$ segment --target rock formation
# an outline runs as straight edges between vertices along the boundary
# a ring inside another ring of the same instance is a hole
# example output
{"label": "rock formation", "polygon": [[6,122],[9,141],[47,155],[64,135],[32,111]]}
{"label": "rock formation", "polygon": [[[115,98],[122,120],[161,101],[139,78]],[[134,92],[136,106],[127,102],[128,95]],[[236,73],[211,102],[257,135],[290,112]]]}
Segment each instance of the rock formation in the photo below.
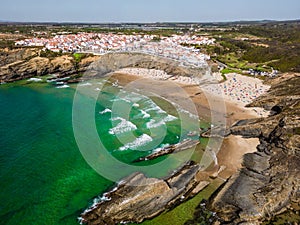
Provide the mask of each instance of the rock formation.
{"label": "rock formation", "polygon": [[208,185],[209,181],[199,181],[200,165],[189,162],[173,175],[171,177],[164,179],[148,178],[140,173],[135,173],[126,178],[114,189],[110,192],[107,193],[101,198],[102,200],[95,204],[81,215],[81,223],[95,225],[111,225],[129,222],[141,222],[145,219],[151,218],[159,214],[165,210],[196,194]]}
{"label": "rock formation", "polygon": [[145,157],[140,158],[134,161],[134,162],[138,162],[150,160],[153,160],[157,158],[162,156],[167,155],[174,153],[176,153],[187,150],[188,149],[195,148],[200,142],[197,140],[196,140],[187,139],[182,142],[174,145],[169,146],[157,152],[155,152]]}
{"label": "rock formation", "polygon": [[10,50],[13,52],[0,52],[0,59],[4,59],[0,65],[0,81],[3,82],[14,82],[13,81],[25,79],[36,76],[42,76],[50,74],[58,73],[59,77],[70,76],[72,80],[72,76],[77,77],[88,71],[85,75],[85,79],[96,76],[101,76],[125,67],[133,67],[162,70],[170,74],[175,75],[191,76],[192,75],[201,77],[207,69],[205,68],[188,68],[180,66],[179,62],[156,56],[138,53],[112,53],[99,56],[95,56],[87,55],[77,63],[72,54],[67,54],[55,56],[43,57],[38,55],[42,55],[39,50],[33,49],[22,50]]}
{"label": "rock formation", "polygon": [[264,220],[273,218],[276,215],[288,210],[299,212],[300,208],[300,100],[300,76],[296,74],[287,77],[279,82],[276,80],[272,81],[273,85],[269,93],[256,99],[250,106],[257,107],[263,107],[268,110],[273,110],[272,116],[266,118],[241,121],[231,128],[231,133],[237,135],[241,135],[245,137],[258,137],[260,140],[260,144],[257,148],[257,152],[248,154],[244,156],[243,167],[236,175],[229,179],[225,185],[209,202],[209,207],[212,211],[216,212],[222,223],[231,224],[259,224]]}

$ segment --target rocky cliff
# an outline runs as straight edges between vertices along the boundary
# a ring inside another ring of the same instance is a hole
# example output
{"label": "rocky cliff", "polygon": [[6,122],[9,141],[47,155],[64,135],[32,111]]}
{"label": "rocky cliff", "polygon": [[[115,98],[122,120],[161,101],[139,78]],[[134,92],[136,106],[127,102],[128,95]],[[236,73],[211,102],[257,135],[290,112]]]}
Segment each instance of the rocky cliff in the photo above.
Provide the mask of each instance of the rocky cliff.
{"label": "rocky cliff", "polygon": [[55,73],[60,75],[58,77],[72,76],[77,78],[88,70],[89,73],[85,74],[86,78],[95,76],[96,75],[100,76],[117,70],[126,67],[135,67],[162,70],[173,75],[198,76],[202,76],[208,68],[188,68],[181,66],[179,62],[151,55],[136,53],[112,53],[99,56],[86,55],[78,61],[72,54],[64,54],[64,55],[52,53],[47,56],[42,50],[38,50],[33,48],[34,49],[2,50],[0,52],[0,57],[1,61],[0,66],[0,82],[11,82],[37,76],[42,76]]}
{"label": "rocky cliff", "polygon": [[11,82],[28,78],[35,76],[42,76],[57,73],[61,77],[72,75],[77,75],[86,71],[90,64],[98,59],[98,57],[92,56],[87,56],[78,63],[71,54],[67,54],[63,55],[60,54],[48,56],[43,56],[41,50],[35,49],[25,48],[23,49],[5,50],[1,50],[0,55],[1,62],[0,67],[0,78],[1,82]]}
{"label": "rocky cliff", "polygon": [[245,155],[243,162],[243,167],[236,175],[229,179],[225,185],[209,202],[209,208],[213,211],[217,213],[220,222],[226,224],[260,224],[264,221],[272,219],[276,215],[289,211],[297,215],[300,209],[300,101],[300,74],[291,74],[270,81],[272,86],[271,90],[265,95],[258,98],[249,106],[258,107],[263,107],[272,111],[272,115],[267,118],[247,120],[239,122],[230,129],[230,132],[235,135],[241,135],[245,137],[258,137],[260,140],[260,144],[257,148],[257,152]]}
{"label": "rocky cliff", "polygon": [[88,209],[81,215],[80,222],[85,224],[98,225],[110,225],[133,222],[142,222],[143,220],[151,218],[161,213],[165,210],[179,203],[185,199],[195,195],[209,184],[209,182],[202,180],[200,165],[190,162],[186,164],[173,175],[165,179],[148,178],[144,175],[140,173],[135,173],[129,176],[119,183],[117,187],[103,196],[100,201],[96,203]]}

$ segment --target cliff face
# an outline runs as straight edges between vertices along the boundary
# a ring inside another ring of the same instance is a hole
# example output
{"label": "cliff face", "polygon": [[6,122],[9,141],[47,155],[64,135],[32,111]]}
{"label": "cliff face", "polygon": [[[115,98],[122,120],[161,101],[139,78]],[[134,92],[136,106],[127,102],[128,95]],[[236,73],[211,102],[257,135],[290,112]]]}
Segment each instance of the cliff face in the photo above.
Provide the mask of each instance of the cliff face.
{"label": "cliff face", "polygon": [[0,49],[0,67],[4,66],[5,65],[10,64],[15,62],[24,60],[28,59],[32,57],[38,56],[39,50],[34,48],[22,48],[18,49],[15,49],[11,50],[7,49]]}
{"label": "cliff face", "polygon": [[300,77],[298,73],[293,75],[279,78],[271,82],[272,87],[269,93],[255,100],[250,106],[257,107],[263,107],[269,110],[272,109],[273,115],[267,118],[242,121],[231,128],[231,134],[240,135],[247,137],[258,137],[260,140],[260,144],[257,148],[257,152],[245,155],[243,162],[243,167],[235,177],[234,175],[209,203],[209,208],[216,213],[223,223],[237,224],[241,223],[250,224],[260,224],[262,220],[270,219],[276,215],[289,210],[296,212],[300,210],[300,121]]}
{"label": "cliff face", "polygon": [[77,74],[85,71],[91,63],[98,59],[98,57],[90,56],[82,59],[78,64],[71,55],[65,55],[54,57],[40,57],[40,51],[36,49],[26,49],[8,50],[2,50],[0,54],[1,63],[0,66],[0,78],[1,82],[10,82],[24,79],[29,78],[35,76],[41,76],[49,74],[58,73],[62,77],[70,75],[77,75]]}
{"label": "cliff face", "polygon": [[164,180],[163,179],[149,178],[140,173],[135,173],[127,177],[113,190],[107,193],[103,196],[105,200],[102,200],[98,202],[81,214],[81,222],[85,224],[98,225],[110,225],[134,222],[139,223],[146,219],[152,218],[163,212],[167,208],[173,207],[181,202],[185,199],[195,195],[199,191],[206,187],[210,182],[198,180],[201,173],[199,165],[188,163],[172,176]]}
{"label": "cliff face", "polygon": [[[85,75],[92,77],[96,75],[100,76],[117,70],[126,67],[135,67],[153,69],[163,70],[168,73],[174,75],[184,75],[188,76],[192,75],[197,76],[202,76],[208,68],[198,68],[196,69],[183,67],[177,62],[160,57],[136,53],[115,53],[98,56],[86,56],[78,62],[70,54],[54,57],[40,57],[39,52],[35,49],[22,49],[20,50],[13,50],[1,53],[0,58],[4,60],[0,65],[0,82],[11,82],[36,76],[41,76],[49,74],[58,73],[60,77],[77,75],[86,72],[89,68],[89,73]],[[90,68],[89,66],[94,62],[95,62]]]}

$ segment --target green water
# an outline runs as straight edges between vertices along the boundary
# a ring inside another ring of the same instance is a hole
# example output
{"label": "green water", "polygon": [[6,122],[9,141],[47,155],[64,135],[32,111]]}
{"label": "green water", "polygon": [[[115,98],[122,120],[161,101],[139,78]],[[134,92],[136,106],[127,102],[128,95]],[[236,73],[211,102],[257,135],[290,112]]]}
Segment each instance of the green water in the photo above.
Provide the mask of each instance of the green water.
{"label": "green water", "polygon": [[[91,168],[84,159],[81,154],[74,137],[72,121],[72,111],[75,88],[58,89],[48,84],[27,84],[22,83],[0,85],[0,177],[0,224],[78,224],[77,218],[86,207],[91,204],[93,198],[106,191],[113,186],[114,182],[107,179],[100,175]],[[149,154],[156,144],[156,140],[160,140],[160,144],[172,144],[180,141],[178,135],[180,124],[177,119],[167,122],[167,133],[161,141],[159,126],[150,132],[146,125],[154,117],[161,118],[161,112],[149,111],[150,117],[144,117],[141,110],[149,108],[149,100],[139,100],[139,107],[133,108],[130,114],[130,120],[136,127],[132,132],[136,138],[144,135],[153,139],[139,148],[129,144],[135,141],[128,136],[128,145],[120,140],[112,133],[112,129],[117,126],[120,120],[112,121],[110,112],[100,114],[104,109],[109,108],[119,90],[116,88],[101,94],[95,107],[95,121],[99,137],[104,144],[106,149],[112,156],[125,163],[129,163],[141,156]],[[150,171],[148,175],[167,175],[176,164],[176,159],[172,165],[168,164],[160,171]],[[147,162],[139,165],[144,166],[154,162]],[[89,98],[83,96],[83,100],[89,102]],[[126,141],[126,132],[121,134]],[[129,102],[124,100],[125,104],[132,104]],[[117,111],[122,114],[122,108]],[[148,151],[138,151],[144,148]]]}

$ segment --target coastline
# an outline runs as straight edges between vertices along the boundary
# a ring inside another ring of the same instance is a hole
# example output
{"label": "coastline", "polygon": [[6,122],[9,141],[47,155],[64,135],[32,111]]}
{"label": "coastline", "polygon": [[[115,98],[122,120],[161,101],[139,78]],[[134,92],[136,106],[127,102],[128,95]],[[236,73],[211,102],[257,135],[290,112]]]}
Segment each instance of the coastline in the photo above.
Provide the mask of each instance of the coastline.
{"label": "coastline", "polygon": [[[257,151],[256,147],[259,143],[259,138],[244,138],[241,136],[230,135],[222,140],[222,145],[217,155],[216,155],[218,164],[209,166],[206,170],[198,172],[196,176],[201,182],[211,181],[208,187],[211,190],[213,184],[215,190],[211,192],[206,196],[201,194],[203,189],[199,190],[197,199],[201,198],[208,199],[214,191],[223,183],[233,175],[237,173],[237,171],[241,169],[244,155],[248,153],[252,153]],[[227,120],[226,124],[229,128],[233,123],[243,119],[248,119],[259,118],[259,115],[250,109],[240,105],[226,99],[225,102],[227,113],[225,116]],[[209,103],[203,93],[199,94],[199,87],[195,85],[189,85],[178,83],[177,84],[186,91],[195,104],[198,111],[202,118],[202,111],[209,111]],[[141,78],[141,76],[117,72],[112,75],[113,80],[114,79],[122,86]],[[172,89],[168,89],[167,81],[159,81],[159,84],[157,88],[164,87],[166,92]],[[143,79],[143,83],[145,86],[153,84],[154,80],[150,78],[151,79]],[[168,213],[172,214],[173,208],[171,210],[158,216],[158,221],[161,220],[160,216],[165,217]],[[172,93],[174,98],[174,99],[181,98],[176,93]],[[213,101],[219,102],[225,100],[221,98],[218,98]],[[209,118],[209,115],[204,115],[203,118]],[[216,186],[216,181],[220,184]],[[186,202],[189,204],[190,199]],[[143,76],[143,78],[147,78],[147,76]]]}
{"label": "coastline", "polygon": [[[225,103],[226,110],[226,116],[221,111],[219,116],[226,119],[226,126],[227,128],[231,126],[235,123],[241,120],[254,119],[256,118],[267,117],[269,112],[261,108],[248,108],[246,105],[234,100],[227,96],[218,96],[215,92],[209,91],[209,88],[219,85],[224,85],[228,80],[219,84],[212,84],[208,85],[203,88],[189,80],[188,83],[179,81],[185,80],[181,78],[177,79],[169,75],[162,71],[158,71],[153,74],[160,74],[157,76],[149,76],[145,73],[148,69],[135,69],[135,71],[142,71],[138,74],[123,73],[122,70],[114,73],[113,76],[121,85],[124,85],[142,78],[145,85],[152,85],[154,79],[156,86],[158,83],[158,90],[164,86],[165,91],[172,90],[168,88],[168,79],[166,78],[172,77],[172,82],[174,82],[185,91],[194,103],[198,112],[198,115],[205,120],[210,121],[211,117],[210,109],[211,103],[208,101],[213,101],[213,104],[218,105]],[[259,143],[259,138],[244,138],[240,136],[228,135],[230,136],[224,138],[223,142],[218,155],[217,156],[219,162],[227,168],[220,175],[224,174],[223,179],[226,179],[235,173],[241,166],[243,156],[248,153],[252,153],[256,151],[256,147]],[[242,75],[231,75],[235,77],[237,76],[244,81],[252,83],[251,82],[262,85],[262,81],[254,78],[246,77],[244,80]],[[178,99],[182,97],[173,92],[171,95],[174,99]],[[260,94],[263,94],[270,88],[265,85],[265,92]],[[245,83],[245,85],[249,85],[249,83]],[[145,81],[143,78],[147,78]]]}
{"label": "coastline", "polygon": [[[258,138],[253,138],[251,139],[240,136],[236,136],[230,135],[224,139],[222,147],[218,155],[218,159],[219,165],[226,165],[225,170],[222,170],[215,179],[223,182],[234,174],[239,170],[245,167],[241,165],[244,154],[250,153],[257,152],[256,147],[258,144]],[[258,114],[250,108],[245,107],[245,105],[232,101],[229,99],[225,99],[225,103],[227,111],[225,116],[227,120],[227,127],[231,126],[235,122],[239,120],[260,118],[263,116]],[[208,102],[204,93],[199,92],[199,86],[190,84],[179,84],[180,88],[181,87],[188,93],[190,98],[194,101],[199,112],[206,112],[207,107],[209,107],[209,102]],[[140,78],[142,77],[133,75],[126,74],[115,74],[114,77],[121,84],[125,84]],[[257,103],[252,105],[259,107],[265,104],[261,99],[268,98],[269,94],[263,96],[255,101],[257,102],[262,101],[261,105]],[[222,102],[223,99],[211,94],[216,102]],[[162,87],[166,87],[166,81],[162,81],[158,88]],[[210,168],[210,174],[214,174],[218,168]],[[173,98],[178,98],[183,97],[174,92]],[[148,79],[145,85],[149,85],[154,80]],[[208,113],[207,115],[201,113],[201,117],[207,116],[208,119],[209,117]],[[162,216],[169,215],[167,213],[162,213]],[[271,109],[271,107],[266,107],[267,109]],[[270,118],[264,118],[267,120],[271,119]],[[167,92],[168,88],[167,87],[165,91]],[[275,104],[270,103],[271,106]],[[280,85],[280,81],[279,83],[276,85]],[[204,198],[211,196],[209,195]],[[242,133],[238,135],[243,135]],[[149,222],[151,223],[151,219]]]}

